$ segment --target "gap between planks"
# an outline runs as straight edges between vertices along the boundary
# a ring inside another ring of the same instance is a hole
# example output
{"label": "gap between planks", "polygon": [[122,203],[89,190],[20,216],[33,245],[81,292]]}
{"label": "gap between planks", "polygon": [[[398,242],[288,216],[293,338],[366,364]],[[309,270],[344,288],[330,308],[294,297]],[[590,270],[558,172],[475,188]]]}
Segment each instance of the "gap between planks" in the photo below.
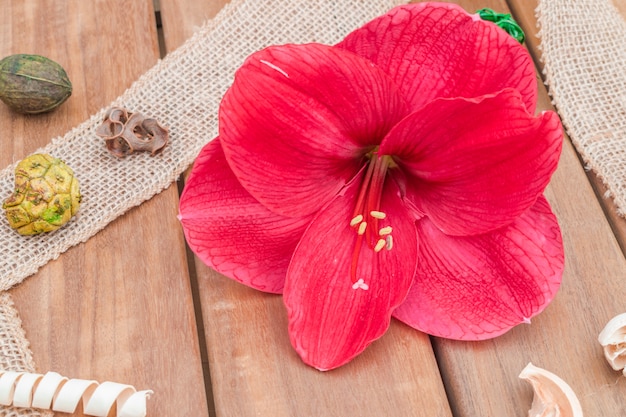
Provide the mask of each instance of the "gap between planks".
{"label": "gap between planks", "polygon": [[[216,416],[215,406],[210,373],[206,340],[204,328],[204,324],[199,293],[198,278],[194,260],[195,256],[185,240],[187,268],[192,296],[197,336],[198,340],[207,404],[209,416]],[[157,34],[159,53],[161,60],[168,52],[165,43],[162,20],[161,15],[160,0],[153,0],[153,4]],[[185,175],[183,174],[176,181],[179,199],[183,190],[185,181]]]}
{"label": "gap between planks", "polygon": [[[209,416],[216,416],[216,412],[210,371],[209,367],[208,352],[205,334],[203,316],[199,291],[198,276],[195,264],[195,256],[185,240],[188,275],[190,280],[190,286],[192,294],[192,299],[194,310],[195,318],[201,361]],[[180,196],[184,187],[184,176],[181,175],[177,182],[178,194]]]}

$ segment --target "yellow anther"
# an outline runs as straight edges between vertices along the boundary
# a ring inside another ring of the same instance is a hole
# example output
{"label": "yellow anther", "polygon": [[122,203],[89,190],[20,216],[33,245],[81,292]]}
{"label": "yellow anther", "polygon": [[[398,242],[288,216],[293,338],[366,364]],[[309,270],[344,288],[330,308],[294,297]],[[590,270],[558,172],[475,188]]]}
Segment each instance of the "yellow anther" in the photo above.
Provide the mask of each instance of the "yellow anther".
{"label": "yellow anther", "polygon": [[387,250],[391,250],[393,246],[393,240],[392,235],[387,235],[385,240],[386,242],[386,248]]}
{"label": "yellow anther", "polygon": [[361,222],[359,225],[358,231],[356,232],[360,235],[363,235],[365,232],[367,226],[367,222]]}
{"label": "yellow anther", "polygon": [[384,212],[376,211],[370,211],[370,216],[377,219],[384,219],[386,218],[386,214]]}
{"label": "yellow anther", "polygon": [[379,239],[374,248],[375,253],[376,252],[379,252],[385,247],[387,243],[386,239]]}
{"label": "yellow anther", "polygon": [[379,235],[382,236],[390,235],[392,232],[392,228],[391,226],[387,226],[382,228],[379,230]]}
{"label": "yellow anther", "polygon": [[360,214],[356,216],[350,221],[350,226],[353,227],[362,222],[363,220],[363,215]]}

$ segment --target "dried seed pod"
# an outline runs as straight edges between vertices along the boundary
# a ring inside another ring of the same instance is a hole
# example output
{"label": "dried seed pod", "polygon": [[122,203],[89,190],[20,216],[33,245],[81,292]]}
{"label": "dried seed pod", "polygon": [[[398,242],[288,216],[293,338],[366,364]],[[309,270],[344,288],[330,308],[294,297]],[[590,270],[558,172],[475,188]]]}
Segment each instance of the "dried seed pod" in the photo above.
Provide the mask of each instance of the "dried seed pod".
{"label": "dried seed pod", "polygon": [[533,402],[528,414],[529,417],[583,417],[582,408],[579,401],[571,387],[560,378],[552,373],[529,363],[520,373],[519,377],[530,382],[534,390],[534,395]]}
{"label": "dried seed pod", "polygon": [[57,63],[45,57],[38,55],[16,54],[0,60],[0,99],[15,111],[22,113],[32,114],[41,113],[53,110],[69,98],[72,92],[72,85],[64,69]]}
{"label": "dried seed pod", "polygon": [[152,156],[162,151],[168,142],[169,136],[168,130],[162,126],[154,119],[146,118],[140,113],[130,113],[126,109],[114,107],[107,112],[102,123],[96,130],[96,134],[105,140],[107,149],[112,154],[121,158],[136,151],[146,151],[150,152]]}
{"label": "dried seed pod", "polygon": [[23,235],[34,235],[46,232],[55,231],[68,222],[78,210],[81,198],[78,182],[74,175],[74,171],[62,161],[47,154],[33,154],[19,162],[15,170],[15,191],[4,201],[3,206],[10,226]]}
{"label": "dried seed pod", "polygon": [[599,335],[598,340],[603,347],[605,358],[614,370],[621,370],[626,377],[626,313],[623,313],[612,318],[606,325]]}

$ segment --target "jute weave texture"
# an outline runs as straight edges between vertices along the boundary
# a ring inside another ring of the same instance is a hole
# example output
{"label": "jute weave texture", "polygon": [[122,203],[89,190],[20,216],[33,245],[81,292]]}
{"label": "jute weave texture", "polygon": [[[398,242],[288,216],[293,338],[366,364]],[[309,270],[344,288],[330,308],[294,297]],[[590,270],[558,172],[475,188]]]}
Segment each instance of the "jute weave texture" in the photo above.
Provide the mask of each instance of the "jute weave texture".
{"label": "jute weave texture", "polygon": [[551,97],[562,119],[564,127],[585,163],[587,168],[595,172],[607,188],[607,195],[612,197],[620,215],[626,215],[626,22],[611,0],[544,0],[540,1],[536,11],[540,32],[542,59],[544,66],[544,73]]}

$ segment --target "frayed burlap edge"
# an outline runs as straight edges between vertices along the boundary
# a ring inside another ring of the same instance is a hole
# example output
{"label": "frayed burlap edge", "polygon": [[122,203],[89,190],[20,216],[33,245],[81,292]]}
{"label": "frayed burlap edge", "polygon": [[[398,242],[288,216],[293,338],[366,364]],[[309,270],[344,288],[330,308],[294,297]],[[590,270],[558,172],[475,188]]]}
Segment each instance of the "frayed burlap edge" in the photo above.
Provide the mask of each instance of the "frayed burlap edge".
{"label": "frayed burlap edge", "polygon": [[[28,343],[21,325],[21,321],[8,292],[0,292],[0,369],[4,370],[15,371],[35,372],[35,367]],[[0,416],[5,417],[50,417],[54,414],[49,411],[0,406]]]}
{"label": "frayed burlap edge", "polygon": [[588,169],[595,172],[607,189],[606,197],[612,197],[619,215],[626,216],[626,76],[626,22],[611,0],[541,0],[536,10],[539,32],[541,57],[544,67],[543,71],[550,95],[568,134]]}

